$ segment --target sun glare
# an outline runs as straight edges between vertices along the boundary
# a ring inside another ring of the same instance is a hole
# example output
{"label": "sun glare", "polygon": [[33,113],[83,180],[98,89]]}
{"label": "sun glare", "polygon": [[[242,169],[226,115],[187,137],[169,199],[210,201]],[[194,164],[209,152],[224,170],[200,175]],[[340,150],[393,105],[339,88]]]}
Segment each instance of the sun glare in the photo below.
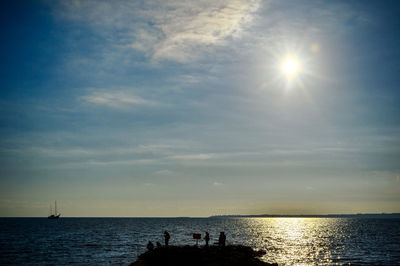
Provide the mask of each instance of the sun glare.
{"label": "sun glare", "polygon": [[288,57],[290,58],[286,58],[282,64],[282,70],[284,74],[288,77],[292,77],[296,75],[299,71],[299,67],[300,67],[299,61],[296,58],[292,57]]}

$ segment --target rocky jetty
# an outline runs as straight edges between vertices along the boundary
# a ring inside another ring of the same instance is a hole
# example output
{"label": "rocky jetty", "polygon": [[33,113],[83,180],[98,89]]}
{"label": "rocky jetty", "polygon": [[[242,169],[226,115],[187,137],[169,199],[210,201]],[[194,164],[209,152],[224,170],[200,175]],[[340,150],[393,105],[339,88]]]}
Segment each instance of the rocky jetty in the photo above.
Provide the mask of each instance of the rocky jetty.
{"label": "rocky jetty", "polygon": [[136,262],[129,265],[131,266],[190,266],[255,266],[278,265],[264,262],[257,258],[264,255],[266,251],[258,251],[254,250],[250,247],[238,245],[239,246],[228,246],[224,247],[214,246],[205,247],[191,246],[177,246],[159,247],[141,254]]}

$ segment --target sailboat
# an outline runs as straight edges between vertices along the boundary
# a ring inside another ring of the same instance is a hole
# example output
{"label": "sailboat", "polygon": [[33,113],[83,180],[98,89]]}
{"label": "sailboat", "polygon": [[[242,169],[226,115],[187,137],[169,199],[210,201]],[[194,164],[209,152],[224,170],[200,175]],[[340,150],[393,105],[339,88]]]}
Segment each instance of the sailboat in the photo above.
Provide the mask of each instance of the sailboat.
{"label": "sailboat", "polygon": [[48,219],[57,219],[59,218],[61,214],[59,213],[57,213],[57,204],[55,200],[55,210],[53,214],[52,210],[52,206],[50,204],[50,216],[49,214]]}

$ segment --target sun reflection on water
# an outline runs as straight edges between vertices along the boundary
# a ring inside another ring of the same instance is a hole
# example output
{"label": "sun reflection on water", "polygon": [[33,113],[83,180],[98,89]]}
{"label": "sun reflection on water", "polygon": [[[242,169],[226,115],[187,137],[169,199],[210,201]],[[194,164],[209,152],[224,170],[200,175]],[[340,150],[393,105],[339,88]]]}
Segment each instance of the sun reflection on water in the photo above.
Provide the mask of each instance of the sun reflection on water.
{"label": "sun reflection on water", "polygon": [[266,250],[267,254],[262,259],[268,262],[275,262],[281,265],[307,265],[314,264],[325,265],[340,264],[340,249],[343,248],[342,239],[347,237],[343,230],[340,219],[306,218],[258,218],[256,219],[244,219],[240,222],[247,224],[244,228],[248,228],[245,233],[251,241],[246,244],[255,246]]}
{"label": "sun reflection on water", "polygon": [[274,246],[279,246],[282,248],[278,254],[279,256],[279,261],[289,264],[311,259],[314,261],[318,261],[322,260],[328,263],[332,262],[328,259],[331,255],[329,250],[325,250],[318,244],[315,241],[320,231],[323,230],[320,219],[314,218],[280,218],[276,219],[269,220],[271,227],[269,233],[273,232],[279,235],[278,240],[279,243],[270,243]]}

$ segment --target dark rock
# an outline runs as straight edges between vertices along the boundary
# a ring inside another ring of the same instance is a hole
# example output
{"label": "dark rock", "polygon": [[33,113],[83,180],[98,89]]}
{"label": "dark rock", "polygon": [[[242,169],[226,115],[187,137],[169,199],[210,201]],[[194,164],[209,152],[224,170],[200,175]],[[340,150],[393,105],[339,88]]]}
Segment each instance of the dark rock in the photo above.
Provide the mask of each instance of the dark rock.
{"label": "dark rock", "polygon": [[264,262],[256,258],[264,255],[266,251],[256,251],[251,248],[246,246],[228,246],[224,247],[212,246],[208,247],[188,246],[169,246],[165,247],[157,248],[151,251],[148,251],[140,255],[137,261],[129,266],[190,266],[255,266],[278,265]]}

